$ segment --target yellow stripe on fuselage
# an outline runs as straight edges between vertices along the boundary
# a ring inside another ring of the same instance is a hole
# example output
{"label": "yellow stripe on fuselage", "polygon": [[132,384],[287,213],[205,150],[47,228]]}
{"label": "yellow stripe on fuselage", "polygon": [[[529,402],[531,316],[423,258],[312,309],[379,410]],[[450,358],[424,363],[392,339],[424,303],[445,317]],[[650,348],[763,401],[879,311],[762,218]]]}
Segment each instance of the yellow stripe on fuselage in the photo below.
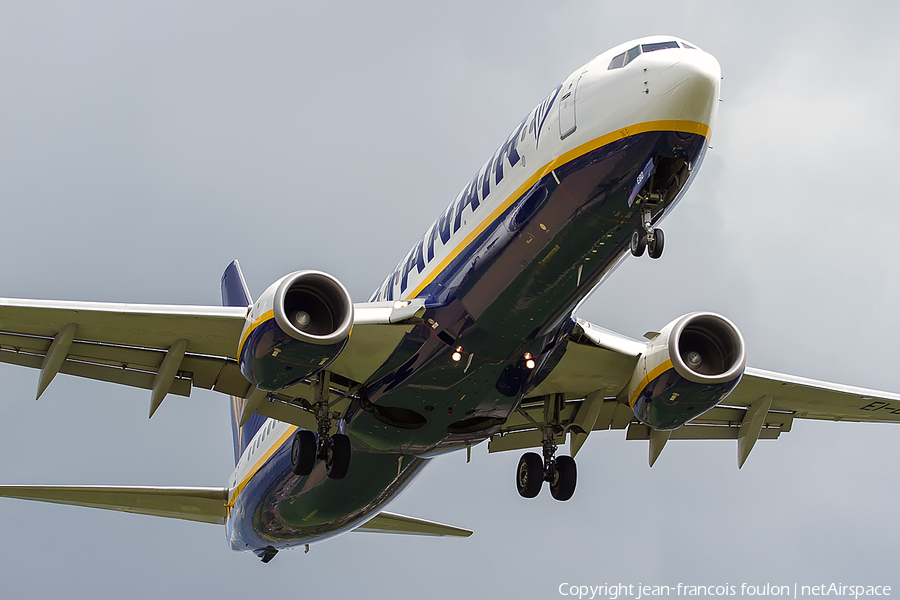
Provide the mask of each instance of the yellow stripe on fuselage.
{"label": "yellow stripe on fuselage", "polygon": [[298,428],[297,426],[289,426],[286,432],[279,436],[276,441],[269,446],[269,447],[250,469],[247,474],[231,492],[226,506],[233,506],[239,494],[265,463],[274,453]]}
{"label": "yellow stripe on fuselage", "polygon": [[649,372],[638,384],[629,401],[629,406],[633,408],[639,395],[649,383],[668,370],[674,368],[671,360],[667,360]]}
{"label": "yellow stripe on fuselage", "polygon": [[252,321],[240,339],[238,349],[238,356],[240,353],[246,340],[253,331],[261,325],[274,317],[274,310],[270,310]]}
{"label": "yellow stripe on fuselage", "polygon": [[442,260],[420,284],[404,298],[415,298],[429,284],[479,235],[522,195],[538,181],[555,169],[585,154],[617,140],[634,135],[654,131],[669,131],[698,134],[708,139],[710,132],[709,126],[700,122],[672,120],[659,120],[632,125],[604,135],[583,144],[557,157],[538,170],[508,197]]}
{"label": "yellow stripe on fuselage", "polygon": [[[414,298],[477,237],[522,195],[538,181],[559,167],[581,156],[617,140],[634,135],[655,131],[671,131],[698,134],[708,139],[710,134],[710,127],[706,124],[690,121],[668,120],[660,120],[637,124],[611,132],[581,145],[555,158],[538,170],[521,185],[496,208],[432,270],[431,274],[412,291],[406,298]],[[232,506],[240,493],[265,463],[299,427],[290,426],[255,463],[248,473],[230,493],[227,506]],[[639,394],[648,383],[667,370],[673,368],[671,361],[666,361],[645,376],[637,387],[629,403],[633,407]],[[241,337],[238,349],[239,353],[250,334],[261,325],[274,317],[274,311],[270,310],[254,320]]]}

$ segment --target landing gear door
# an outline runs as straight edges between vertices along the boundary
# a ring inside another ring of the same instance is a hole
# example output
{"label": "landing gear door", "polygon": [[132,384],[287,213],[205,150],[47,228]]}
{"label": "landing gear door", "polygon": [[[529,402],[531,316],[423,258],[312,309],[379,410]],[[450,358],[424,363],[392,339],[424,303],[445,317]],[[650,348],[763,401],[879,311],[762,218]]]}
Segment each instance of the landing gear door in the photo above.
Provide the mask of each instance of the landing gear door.
{"label": "landing gear door", "polygon": [[564,139],[573,133],[576,129],[576,121],[575,104],[577,88],[581,78],[580,74],[577,79],[573,79],[567,82],[564,87],[559,105],[559,119],[560,139]]}

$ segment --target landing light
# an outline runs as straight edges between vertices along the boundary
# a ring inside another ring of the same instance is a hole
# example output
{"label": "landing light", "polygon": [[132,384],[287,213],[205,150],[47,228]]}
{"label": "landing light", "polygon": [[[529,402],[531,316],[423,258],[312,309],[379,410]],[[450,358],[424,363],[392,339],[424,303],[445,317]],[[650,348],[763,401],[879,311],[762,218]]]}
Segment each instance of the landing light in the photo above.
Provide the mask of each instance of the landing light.
{"label": "landing light", "polygon": [[526,352],[524,356],[524,358],[526,361],[525,366],[526,364],[526,368],[530,369],[534,369],[535,367],[535,362],[533,359],[531,354]]}
{"label": "landing light", "polygon": [[456,348],[456,349],[451,356],[452,360],[456,362],[460,361],[462,356],[461,353],[462,347],[460,346]]}
{"label": "landing light", "polygon": [[410,305],[410,301],[398,301],[400,300],[393,302],[393,308],[395,309],[399,309],[404,308]]}

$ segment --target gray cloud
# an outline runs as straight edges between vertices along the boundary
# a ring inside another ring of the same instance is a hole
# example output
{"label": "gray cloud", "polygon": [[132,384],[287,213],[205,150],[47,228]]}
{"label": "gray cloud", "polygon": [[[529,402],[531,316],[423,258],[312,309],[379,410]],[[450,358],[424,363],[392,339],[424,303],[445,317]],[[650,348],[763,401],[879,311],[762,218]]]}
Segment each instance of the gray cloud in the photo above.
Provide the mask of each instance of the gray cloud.
{"label": "gray cloud", "polygon": [[[9,3],[0,5],[0,117],[1,295],[15,297],[216,304],[220,272],[233,257],[241,260],[254,295],[292,269],[317,267],[337,275],[362,301],[532,106],[569,73],[601,51],[627,39],[665,31],[689,39],[718,57],[725,77],[714,146],[691,193],[666,222],[667,248],[663,261],[629,261],[585,304],[580,316],[635,337],[695,308],[722,311],[742,328],[755,366],[883,389],[898,389],[892,370],[898,321],[894,226],[900,209],[891,195],[897,138],[895,5],[727,3],[270,3]],[[244,596],[264,590],[330,597],[556,597],[559,583],[777,584],[835,582],[897,585],[896,461],[900,432],[890,426],[800,422],[779,441],[760,443],[741,472],[729,442],[671,443],[651,471],[645,446],[614,432],[594,435],[579,455],[579,490],[570,503],[520,499],[512,483],[516,453],[493,455],[478,447],[469,466],[461,453],[439,459],[391,509],[476,529],[467,541],[350,534],[262,565],[252,556],[230,552],[219,527],[8,500],[0,502],[0,549],[6,594],[12,597]],[[144,392],[61,377],[34,403],[35,373],[7,366],[0,369],[0,482],[221,485],[232,469],[227,401],[213,393],[168,399],[150,422]]]}

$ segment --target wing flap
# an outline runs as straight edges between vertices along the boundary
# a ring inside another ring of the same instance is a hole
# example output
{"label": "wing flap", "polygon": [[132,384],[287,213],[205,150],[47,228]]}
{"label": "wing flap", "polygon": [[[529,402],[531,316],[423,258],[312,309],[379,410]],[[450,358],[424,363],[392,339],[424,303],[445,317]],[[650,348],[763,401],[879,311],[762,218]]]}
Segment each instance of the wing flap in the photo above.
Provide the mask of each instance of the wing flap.
{"label": "wing flap", "polygon": [[[168,350],[181,339],[187,340],[186,350],[169,393],[188,396],[192,386],[244,397],[251,387],[240,373],[235,357],[247,309],[242,307],[158,305],[8,299],[0,299],[0,362],[40,369],[54,339],[65,326],[75,324],[75,338],[58,372],[152,390],[159,371]],[[419,299],[401,303],[362,303],[354,305],[356,317],[351,336],[344,350],[329,370],[351,381],[364,382],[389,358],[402,338],[420,321],[425,302]]]}
{"label": "wing flap", "polygon": [[727,404],[737,406],[748,406],[763,396],[772,395],[772,410],[793,412],[796,418],[803,418],[824,420],[866,422],[900,422],[900,394],[832,383],[752,368],[748,367],[738,387],[724,400]]}
{"label": "wing flap", "polygon": [[[689,424],[670,432],[669,440],[737,440],[740,428],[725,424],[717,425],[693,425]],[[638,423],[631,423],[628,428],[626,435],[626,440],[649,440],[652,431],[649,426]],[[757,439],[777,439],[782,431],[780,428],[764,426]]]}
{"label": "wing flap", "polygon": [[0,299],[0,331],[52,338],[66,325],[72,323],[76,324],[76,340],[116,345],[166,350],[180,339],[188,339],[187,350],[191,353],[236,358],[237,342],[245,322],[247,308],[208,306],[162,305],[11,299]]}
{"label": "wing flap", "polygon": [[[692,424],[723,424],[740,425],[748,407],[766,396],[772,396],[771,406],[765,419],[767,426],[777,426],[781,432],[790,431],[792,418],[866,422],[900,422],[900,394],[838,384],[747,367],[740,383],[724,402],[732,408],[718,407],[702,416]],[[571,336],[565,354],[547,378],[528,395],[533,398],[553,394],[564,394],[567,400],[585,397],[592,392],[603,391],[608,396],[614,396],[627,384],[644,344],[579,319]]]}
{"label": "wing flap", "polygon": [[[59,372],[75,376],[152,390],[156,375],[167,352],[160,350],[81,342],[73,342]],[[238,395],[245,393],[249,385],[241,375],[235,361],[214,357],[188,354],[184,357],[169,393],[188,397],[192,386]],[[1,333],[0,338],[0,362],[40,369],[53,339],[27,335]]]}
{"label": "wing flap", "polygon": [[468,537],[472,535],[473,531],[432,521],[386,512],[382,512],[354,531],[377,533],[387,533],[445,537]]}
{"label": "wing flap", "polygon": [[224,525],[226,517],[227,488],[149,487],[55,486],[8,485],[0,487],[0,497],[4,497],[102,509]]}
{"label": "wing flap", "polygon": [[[758,439],[776,439],[783,433],[790,431],[795,418],[865,422],[900,422],[900,394],[826,382],[747,367],[737,388],[724,401],[726,405],[718,406],[673,432],[655,432],[637,421],[630,409],[613,398],[626,385],[646,344],[606,330],[579,319],[569,339],[565,353],[551,373],[530,393],[519,409],[490,440],[490,452],[539,446],[542,439],[539,422],[549,399],[564,402],[558,408],[558,424],[563,432],[571,435],[573,457],[590,431],[627,428],[626,438],[630,440],[649,440],[651,467],[667,440],[733,439],[737,441],[739,468],[743,464]],[[590,413],[593,427],[580,427],[578,420],[587,422],[587,397],[606,399]]]}

